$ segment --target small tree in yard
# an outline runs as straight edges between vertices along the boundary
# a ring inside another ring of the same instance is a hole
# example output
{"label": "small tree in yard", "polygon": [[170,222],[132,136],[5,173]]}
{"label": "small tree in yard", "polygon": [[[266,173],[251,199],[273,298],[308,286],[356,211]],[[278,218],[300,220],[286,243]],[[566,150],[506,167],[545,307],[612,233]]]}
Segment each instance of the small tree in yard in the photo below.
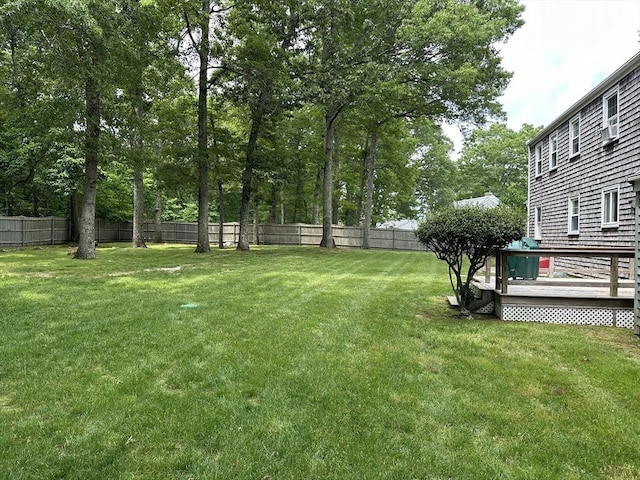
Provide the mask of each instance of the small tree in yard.
{"label": "small tree in yard", "polygon": [[[495,249],[503,248],[513,241],[521,238],[524,233],[524,219],[521,214],[505,207],[490,209],[478,207],[465,207],[459,208],[449,207],[430,214],[427,220],[418,227],[416,234],[419,240],[440,259],[445,261],[449,267],[449,278],[462,314],[469,315],[469,309],[473,296],[470,286],[474,276],[480,269]],[[469,260],[465,279],[462,274],[465,263],[464,256]]]}

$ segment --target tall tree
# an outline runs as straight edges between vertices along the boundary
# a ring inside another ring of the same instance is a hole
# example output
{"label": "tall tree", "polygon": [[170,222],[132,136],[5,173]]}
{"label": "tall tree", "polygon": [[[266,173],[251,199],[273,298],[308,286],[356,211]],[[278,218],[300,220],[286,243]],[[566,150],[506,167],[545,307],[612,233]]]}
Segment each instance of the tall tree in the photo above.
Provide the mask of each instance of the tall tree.
{"label": "tall tree", "polygon": [[259,139],[266,117],[284,106],[291,90],[291,71],[290,58],[296,39],[299,20],[298,2],[294,0],[280,3],[268,1],[241,1],[236,2],[233,10],[229,16],[229,33],[233,36],[235,45],[228,53],[226,67],[235,74],[232,91],[237,99],[246,107],[249,114],[249,123],[248,136],[245,149],[245,161],[242,177],[242,188],[238,250],[245,251],[249,249],[249,215],[254,173],[257,166]]}
{"label": "tall tree", "polygon": [[84,167],[83,202],[80,220],[78,248],[74,257],[80,259],[95,259],[95,218],[102,115],[103,98],[113,96],[114,82],[119,66],[112,56],[121,46],[118,30],[118,13],[120,6],[116,0],[99,1],[91,0],[81,0],[72,3],[60,0],[45,2],[31,0],[21,4],[21,8],[31,14],[46,50],[41,59],[46,63],[50,74],[59,78],[84,100],[84,111],[79,116],[75,127],[84,132]]}
{"label": "tall tree", "polygon": [[[198,237],[196,249],[196,253],[202,253],[211,252],[208,228],[209,214],[209,134],[208,130],[209,116],[208,112],[209,78],[212,57],[217,53],[211,46],[218,46],[217,42],[211,38],[211,27],[214,22],[222,22],[227,9],[221,2],[205,0],[195,0],[185,5],[183,13],[187,35],[190,40],[191,46],[195,52],[198,75],[197,90],[197,103],[198,107],[197,120],[198,128],[196,162],[198,173]],[[220,28],[214,28],[214,33],[220,33]]]}
{"label": "tall tree", "polygon": [[312,35],[310,48],[313,84],[311,94],[322,108],[324,119],[323,226],[323,234],[320,246],[328,248],[336,247],[333,237],[333,193],[334,181],[333,174],[336,124],[341,114],[352,103],[362,88],[364,79],[362,72],[371,44],[370,30],[375,23],[375,18],[384,7],[380,2],[363,3],[346,0],[318,0],[313,3]]}
{"label": "tall tree", "polygon": [[[483,123],[488,118],[501,114],[497,98],[505,87],[510,75],[502,68],[495,44],[508,38],[522,23],[519,16],[522,10],[515,0],[489,0],[481,2],[463,2],[453,1],[435,2],[428,0],[400,1],[386,12],[388,29],[376,36],[383,54],[375,55],[367,71],[371,80],[364,96],[370,115],[369,125],[370,149],[367,165],[367,192],[365,206],[365,218],[370,219],[372,206],[371,197],[375,175],[378,131],[381,126],[395,118],[424,118],[437,122],[456,120]],[[365,230],[364,247],[368,247],[368,236]]]}
{"label": "tall tree", "polygon": [[[126,0],[122,5],[120,27],[123,37],[123,47],[117,54],[123,65],[122,87],[125,92],[124,98],[131,113],[122,115],[127,121],[123,128],[129,131],[129,156],[133,171],[133,224],[132,247],[146,247],[143,230],[144,220],[144,176],[148,155],[144,143],[151,143],[144,137],[148,136],[146,125],[148,111],[154,95],[163,88],[158,85],[151,86],[152,79],[158,82],[166,79],[166,73],[172,69],[166,60],[170,52],[166,36],[170,33],[170,27],[177,28],[169,21],[173,18],[156,3],[137,0]],[[165,75],[159,74],[159,66],[165,70]]]}
{"label": "tall tree", "polygon": [[492,192],[505,204],[520,211],[524,211],[527,194],[527,172],[528,160],[527,141],[535,136],[541,127],[534,127],[525,123],[519,131],[514,131],[502,123],[494,123],[487,128],[474,130],[464,144],[460,160],[458,162],[458,198],[468,198],[481,196],[486,192]]}

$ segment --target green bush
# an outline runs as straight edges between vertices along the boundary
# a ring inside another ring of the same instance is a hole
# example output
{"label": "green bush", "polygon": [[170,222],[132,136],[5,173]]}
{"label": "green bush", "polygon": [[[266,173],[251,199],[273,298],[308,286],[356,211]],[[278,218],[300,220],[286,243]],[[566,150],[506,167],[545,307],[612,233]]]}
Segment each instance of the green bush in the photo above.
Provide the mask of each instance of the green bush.
{"label": "green bush", "polygon": [[[445,261],[449,267],[449,278],[462,312],[468,315],[470,304],[473,298],[470,287],[473,277],[484,264],[487,258],[497,249],[503,248],[513,241],[521,238],[524,234],[525,219],[520,213],[505,207],[490,209],[478,207],[468,207],[458,208],[450,207],[432,212],[427,220],[418,227],[416,234],[419,240],[440,259]],[[462,274],[465,256],[468,260],[468,267],[464,281]]]}

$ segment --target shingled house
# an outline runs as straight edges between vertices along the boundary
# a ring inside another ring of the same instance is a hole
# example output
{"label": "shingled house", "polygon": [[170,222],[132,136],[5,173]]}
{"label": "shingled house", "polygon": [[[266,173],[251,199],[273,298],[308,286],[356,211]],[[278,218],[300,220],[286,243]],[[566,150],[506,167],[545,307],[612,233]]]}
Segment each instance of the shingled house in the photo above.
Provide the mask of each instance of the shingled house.
{"label": "shingled house", "polygon": [[528,235],[536,239],[543,248],[574,246],[579,247],[631,247],[634,243],[635,228],[634,219],[634,192],[629,180],[640,172],[640,54],[639,52],[529,141],[528,212]]}

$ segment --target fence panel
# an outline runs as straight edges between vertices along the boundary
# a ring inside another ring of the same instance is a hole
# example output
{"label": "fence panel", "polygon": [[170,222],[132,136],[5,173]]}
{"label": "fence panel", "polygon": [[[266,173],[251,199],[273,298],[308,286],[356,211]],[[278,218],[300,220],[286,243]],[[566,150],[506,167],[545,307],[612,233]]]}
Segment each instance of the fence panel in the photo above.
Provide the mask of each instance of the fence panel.
{"label": "fence panel", "polygon": [[[19,217],[0,217],[0,246],[23,246],[68,243],[70,236],[69,219],[50,217],[41,218]],[[321,225],[298,224],[259,224],[259,243],[267,245],[319,245],[322,239],[323,229]],[[390,229],[372,228],[370,232],[370,244],[373,249],[403,250],[426,251],[425,247],[419,243],[413,231]],[[96,240],[100,243],[132,241],[132,223],[96,220]],[[184,222],[162,222],[162,242],[167,243],[197,244],[197,224]],[[337,247],[361,248],[363,231],[362,227],[333,226],[333,235]],[[237,245],[239,238],[239,222],[231,222],[223,224],[223,238],[225,245]],[[209,240],[212,245],[218,245],[219,224],[209,224]],[[146,241],[152,241],[155,233],[155,223],[147,222],[144,227]],[[252,225],[250,232],[250,242],[255,242],[255,232]]]}
{"label": "fence panel", "polygon": [[43,217],[39,218],[27,217],[0,217],[0,246],[27,246],[65,243],[69,236],[69,222],[65,219],[53,217]]}
{"label": "fence panel", "polygon": [[289,224],[285,225],[271,224],[263,224],[261,230],[261,243],[267,245],[301,245],[301,232],[302,224]]}

